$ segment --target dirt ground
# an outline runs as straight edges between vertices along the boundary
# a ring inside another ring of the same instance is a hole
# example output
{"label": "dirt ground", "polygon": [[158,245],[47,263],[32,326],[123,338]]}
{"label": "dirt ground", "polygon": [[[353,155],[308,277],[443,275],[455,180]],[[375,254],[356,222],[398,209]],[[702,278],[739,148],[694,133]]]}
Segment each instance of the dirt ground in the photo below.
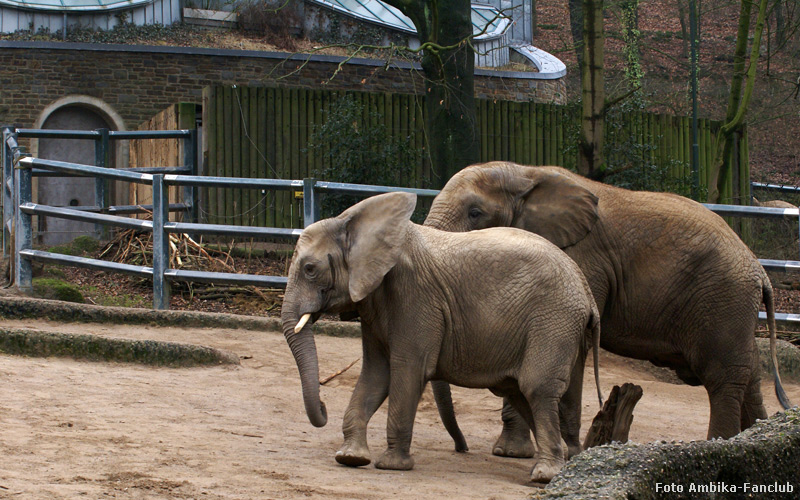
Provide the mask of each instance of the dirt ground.
{"label": "dirt ground", "polygon": [[[241,366],[181,369],[155,368],[131,364],[94,363],[52,358],[26,358],[0,354],[0,498],[48,499],[101,498],[138,499],[297,499],[305,497],[363,499],[396,498],[451,498],[500,499],[523,498],[533,490],[526,483],[531,461],[495,457],[489,452],[499,430],[501,401],[486,391],[454,388],[454,398],[461,425],[471,449],[467,454],[454,453],[451,440],[440,424],[431,393],[426,391],[417,416],[412,447],[416,468],[407,472],[380,471],[371,466],[354,469],[338,465],[333,457],[341,441],[341,420],[360,367],[360,362],[322,388],[322,397],[328,406],[329,424],[320,430],[311,426],[304,413],[296,367],[281,333],[217,329],[191,329],[72,324],[28,320],[4,322],[4,326],[141,339],[157,339],[206,345],[230,350],[241,356]],[[643,369],[637,363],[604,353],[601,357],[602,386],[606,396],[613,385],[631,381],[644,387],[644,397],[637,407],[630,438],[637,442],[704,439],[709,413],[704,389],[666,383],[656,369]],[[321,378],[336,372],[361,356],[360,339],[317,336]],[[374,458],[385,446],[385,406],[372,420],[369,437]],[[584,393],[584,434],[597,410],[589,362]],[[765,382],[763,388],[769,414],[779,410],[771,382]],[[786,384],[792,401],[800,401],[800,385]]]}

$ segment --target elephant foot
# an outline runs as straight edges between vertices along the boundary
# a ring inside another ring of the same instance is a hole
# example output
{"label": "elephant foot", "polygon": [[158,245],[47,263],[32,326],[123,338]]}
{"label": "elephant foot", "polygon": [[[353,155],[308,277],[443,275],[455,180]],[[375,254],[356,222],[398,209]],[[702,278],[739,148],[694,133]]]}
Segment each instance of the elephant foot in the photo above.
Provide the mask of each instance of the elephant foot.
{"label": "elephant foot", "polygon": [[414,461],[409,453],[398,451],[400,450],[387,449],[379,459],[375,463],[375,467],[379,469],[394,470],[411,470],[414,465]]}
{"label": "elephant foot", "polygon": [[358,447],[350,445],[343,445],[341,449],[336,452],[335,459],[340,464],[352,467],[364,466],[371,463],[371,457],[368,449],[362,447]]}
{"label": "elephant foot", "polygon": [[514,458],[532,458],[534,455],[534,446],[530,436],[530,432],[526,430],[527,436],[515,435],[504,430],[494,445],[492,450],[492,454],[498,456]]}
{"label": "elephant foot", "polygon": [[558,460],[538,458],[531,472],[531,482],[538,483],[549,483],[552,479],[560,470],[563,466],[565,462]]}

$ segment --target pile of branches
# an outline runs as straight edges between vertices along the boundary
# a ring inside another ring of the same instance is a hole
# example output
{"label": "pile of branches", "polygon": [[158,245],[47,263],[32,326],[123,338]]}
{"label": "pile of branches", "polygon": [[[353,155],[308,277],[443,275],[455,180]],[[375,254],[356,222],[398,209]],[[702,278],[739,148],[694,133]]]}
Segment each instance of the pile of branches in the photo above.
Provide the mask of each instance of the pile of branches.
{"label": "pile of branches", "polygon": [[[215,272],[236,273],[235,261],[231,254],[235,248],[233,244],[229,245],[227,251],[197,242],[186,234],[169,234],[170,256],[169,267],[173,269],[185,269]],[[115,262],[148,267],[153,266],[153,242],[152,233],[129,229],[120,232],[100,250],[99,258]],[[180,282],[174,284],[173,289],[182,293],[188,292],[190,300],[194,298],[208,300],[222,299],[240,295],[248,295],[257,296],[270,304],[268,311],[279,306],[278,300],[283,296],[265,292],[253,286],[242,287]]]}
{"label": "pile of branches", "polygon": [[[236,272],[231,254],[233,245],[227,253],[213,248],[205,248],[186,234],[169,234],[170,260],[169,267],[176,269],[199,269],[212,272]],[[114,262],[145,266],[152,266],[153,260],[153,244],[152,233],[129,229],[120,232],[102,248],[99,258],[103,259],[109,257]]]}

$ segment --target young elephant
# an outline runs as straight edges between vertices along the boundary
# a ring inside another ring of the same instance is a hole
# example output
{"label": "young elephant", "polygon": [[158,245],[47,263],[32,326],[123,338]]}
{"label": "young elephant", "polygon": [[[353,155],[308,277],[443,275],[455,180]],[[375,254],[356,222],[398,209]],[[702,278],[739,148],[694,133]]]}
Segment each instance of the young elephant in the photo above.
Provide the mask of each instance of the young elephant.
{"label": "young elephant", "polygon": [[[497,228],[469,233],[448,233],[410,223],[417,196],[406,193],[392,193],[366,199],[337,216],[308,226],[298,241],[292,261],[282,311],[283,330],[298,365],[307,415],[314,426],[326,425],[326,409],[319,397],[318,364],[314,340],[307,321],[325,312],[357,311],[362,319],[363,367],[343,420],[344,443],[334,458],[340,463],[356,467],[371,463],[366,436],[367,423],[388,395],[387,449],[375,464],[377,468],[407,470],[414,466],[410,451],[413,422],[422,392],[428,380],[442,380],[465,387],[486,388],[507,398],[533,429],[538,448],[530,480],[547,483],[564,464],[558,408],[567,426],[579,426],[581,380],[571,380],[571,374],[586,352],[589,336],[594,339],[595,353],[599,342],[599,314],[586,281],[576,264],[554,245],[538,236],[512,228]],[[576,427],[564,431],[578,433]]]}

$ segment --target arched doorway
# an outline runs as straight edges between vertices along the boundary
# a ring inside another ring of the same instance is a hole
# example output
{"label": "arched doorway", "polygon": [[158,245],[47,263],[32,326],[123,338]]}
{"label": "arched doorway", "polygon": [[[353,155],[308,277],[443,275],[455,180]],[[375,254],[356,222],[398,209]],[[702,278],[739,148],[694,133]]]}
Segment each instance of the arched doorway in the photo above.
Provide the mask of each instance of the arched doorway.
{"label": "arched doorway", "polygon": [[[37,128],[61,130],[92,130],[100,128],[119,130],[121,123],[107,105],[91,98],[77,97],[61,99],[49,107],[41,117]],[[69,177],[38,177],[37,199],[40,204],[63,207],[95,205],[95,180],[91,178]],[[40,158],[92,165],[96,164],[95,153],[95,140],[58,139],[39,139],[34,155]],[[38,231],[40,243],[46,246],[58,245],[70,242],[77,236],[86,235],[97,236],[95,224],[48,217],[39,219]],[[115,166],[118,154],[112,146],[108,166]]]}

